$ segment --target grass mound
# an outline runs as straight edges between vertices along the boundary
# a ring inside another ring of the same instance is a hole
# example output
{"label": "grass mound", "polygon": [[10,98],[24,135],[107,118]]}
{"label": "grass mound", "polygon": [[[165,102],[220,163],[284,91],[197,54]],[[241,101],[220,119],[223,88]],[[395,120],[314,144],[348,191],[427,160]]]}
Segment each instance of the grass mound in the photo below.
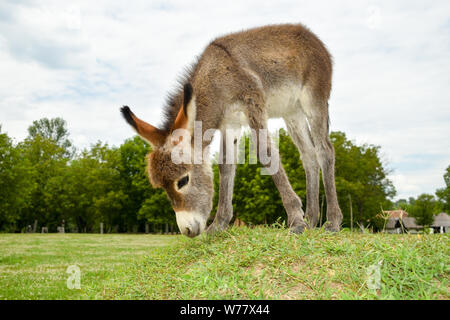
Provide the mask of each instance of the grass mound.
{"label": "grass mound", "polygon": [[95,291],[86,291],[88,298],[115,299],[393,299],[449,299],[449,235],[405,235],[365,234],[344,232],[330,234],[318,229],[308,230],[301,236],[290,234],[287,230],[274,227],[258,227],[254,228],[238,227],[210,237],[203,236],[193,239],[178,237],[174,245],[156,248],[105,281],[101,292]]}

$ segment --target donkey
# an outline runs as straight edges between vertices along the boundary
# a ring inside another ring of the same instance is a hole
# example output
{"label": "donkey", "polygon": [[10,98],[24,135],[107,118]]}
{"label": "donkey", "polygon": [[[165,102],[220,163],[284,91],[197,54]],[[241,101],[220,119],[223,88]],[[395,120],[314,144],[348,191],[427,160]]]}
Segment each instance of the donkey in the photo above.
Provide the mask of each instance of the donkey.
{"label": "donkey", "polygon": [[[261,152],[257,152],[258,159],[266,168],[275,161],[279,169],[271,174],[280,195],[288,217],[288,226],[293,233],[300,234],[308,227],[313,228],[318,223],[319,207],[319,174],[321,168],[327,201],[327,222],[324,227],[331,232],[339,232],[342,216],[336,193],[334,168],[335,164],[334,150],[329,137],[329,125],[328,102],[330,96],[332,76],[332,58],[321,40],[301,24],[285,24],[260,27],[220,37],[211,42],[184,75],[177,90],[169,96],[164,110],[165,116],[162,126],[155,127],[145,122],[132,113],[128,106],[121,107],[121,111],[125,119],[141,137],[151,144],[152,152],[147,156],[149,180],[153,186],[164,188],[176,213],[177,224],[182,234],[193,238],[204,231],[211,211],[214,191],[212,169],[208,161],[197,163],[175,163],[171,156],[174,148],[180,148],[188,153],[192,150],[193,139],[173,138],[174,131],[184,129],[193,136],[194,126],[200,122],[202,136],[210,129],[221,131],[221,151],[226,150],[230,143],[237,145],[238,136],[228,137],[226,132],[238,132],[242,126],[247,125],[254,131],[267,129],[268,118],[283,118],[289,134],[299,151],[306,174],[307,191],[306,218],[302,209],[302,201],[292,188],[270,137],[254,136],[256,146],[271,155],[271,163],[261,161]],[[206,230],[208,234],[226,229],[233,216],[232,200],[236,163],[221,152],[224,159],[219,165],[220,182],[218,208],[214,220]],[[201,140],[201,149],[207,154],[211,139]]]}

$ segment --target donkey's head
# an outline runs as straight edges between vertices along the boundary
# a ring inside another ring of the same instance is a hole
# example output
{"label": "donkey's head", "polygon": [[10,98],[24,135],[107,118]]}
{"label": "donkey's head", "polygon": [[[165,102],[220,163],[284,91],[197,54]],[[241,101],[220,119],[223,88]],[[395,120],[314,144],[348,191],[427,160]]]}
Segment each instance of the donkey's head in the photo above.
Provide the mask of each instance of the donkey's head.
{"label": "donkey's head", "polygon": [[[180,161],[173,156],[176,147],[176,154],[183,156],[183,153],[189,157],[193,154],[193,143],[190,137],[193,137],[193,125],[195,117],[195,99],[193,95],[192,88],[189,84],[184,87],[184,98],[171,130],[163,131],[137,118],[126,105],[121,110],[125,119],[137,132],[140,136],[151,144],[152,150],[148,156],[148,171],[149,179],[154,188],[163,188],[166,192],[176,214],[176,220],[181,233],[190,237],[195,237],[204,231],[212,206],[213,192],[213,177],[211,166],[203,160],[200,164],[193,164],[193,161]],[[172,133],[185,131],[181,136]]]}

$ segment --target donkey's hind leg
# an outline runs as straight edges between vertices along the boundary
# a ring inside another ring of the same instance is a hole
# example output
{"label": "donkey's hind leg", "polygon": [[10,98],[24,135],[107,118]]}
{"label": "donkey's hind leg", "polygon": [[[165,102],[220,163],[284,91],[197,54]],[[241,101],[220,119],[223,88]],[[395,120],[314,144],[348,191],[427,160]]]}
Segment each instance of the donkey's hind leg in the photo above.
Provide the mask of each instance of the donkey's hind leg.
{"label": "donkey's hind leg", "polygon": [[306,222],[309,224],[310,228],[314,228],[317,224],[319,216],[319,172],[320,168],[318,163],[314,146],[311,136],[306,117],[302,110],[297,114],[284,119],[290,136],[300,152],[300,155],[305,172],[307,193],[306,197]]}
{"label": "donkey's hind leg", "polygon": [[333,146],[329,137],[329,129],[328,102],[316,98],[309,92],[307,88],[303,88],[301,95],[301,104],[310,125],[311,131],[311,136],[315,149],[318,162],[322,170],[322,176],[325,189],[327,204],[327,216],[328,224],[325,225],[325,228],[330,231],[339,231],[343,216],[338,203],[335,182],[335,155]]}

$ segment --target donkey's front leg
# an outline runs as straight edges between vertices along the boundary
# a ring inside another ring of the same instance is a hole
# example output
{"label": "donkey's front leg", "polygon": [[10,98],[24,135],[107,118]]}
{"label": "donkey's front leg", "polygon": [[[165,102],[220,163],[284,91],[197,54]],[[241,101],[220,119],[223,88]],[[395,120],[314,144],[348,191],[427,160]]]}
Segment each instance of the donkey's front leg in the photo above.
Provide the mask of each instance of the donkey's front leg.
{"label": "donkey's front leg", "polygon": [[218,208],[213,222],[208,228],[206,233],[211,234],[217,231],[221,231],[227,228],[233,216],[232,197],[233,193],[234,181],[236,166],[235,164],[219,164],[220,182]]}
{"label": "donkey's front leg", "polygon": [[229,130],[228,135],[222,130],[221,139],[221,147],[218,166],[219,168],[220,179],[219,196],[218,207],[214,221],[207,229],[207,233],[211,234],[217,231],[221,231],[227,228],[233,216],[232,197],[233,195],[234,181],[236,169],[237,155],[237,149],[236,149],[239,138],[239,133],[235,130]]}

